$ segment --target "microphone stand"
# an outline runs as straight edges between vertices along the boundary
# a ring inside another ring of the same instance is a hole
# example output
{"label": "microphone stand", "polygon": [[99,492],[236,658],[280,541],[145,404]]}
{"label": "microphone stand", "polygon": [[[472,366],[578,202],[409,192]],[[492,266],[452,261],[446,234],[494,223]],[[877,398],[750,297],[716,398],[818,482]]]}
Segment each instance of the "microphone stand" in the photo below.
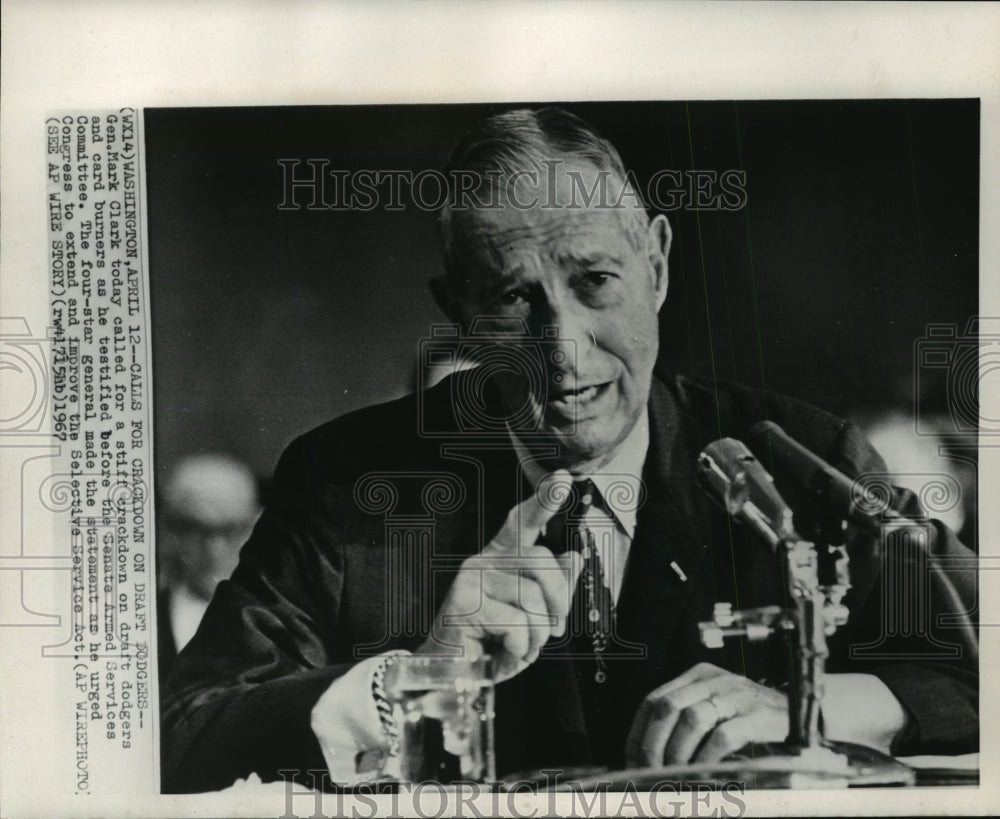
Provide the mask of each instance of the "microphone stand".
{"label": "microphone stand", "polygon": [[[788,691],[789,733],[784,743],[754,743],[752,764],[757,765],[767,756],[768,781],[796,787],[813,785],[913,784],[914,772],[885,754],[857,744],[827,741],[822,734],[821,717],[826,661],[829,653],[826,639],[847,622],[849,613],[842,601],[850,586],[847,550],[843,542],[847,521],[822,510],[815,510],[811,525],[815,542],[802,539],[791,525],[791,512],[770,484],[770,477],[740,443],[726,439],[706,448],[699,458],[699,478],[706,491],[723,505],[732,517],[746,524],[771,547],[786,585],[788,607],[773,606],[733,611],[728,603],[716,603],[712,620],[698,624],[703,645],[719,649],[726,638],[741,637],[758,642],[783,633],[793,648]],[[744,454],[734,460],[732,453],[737,445]],[[795,785],[780,777],[777,773],[794,778]]]}

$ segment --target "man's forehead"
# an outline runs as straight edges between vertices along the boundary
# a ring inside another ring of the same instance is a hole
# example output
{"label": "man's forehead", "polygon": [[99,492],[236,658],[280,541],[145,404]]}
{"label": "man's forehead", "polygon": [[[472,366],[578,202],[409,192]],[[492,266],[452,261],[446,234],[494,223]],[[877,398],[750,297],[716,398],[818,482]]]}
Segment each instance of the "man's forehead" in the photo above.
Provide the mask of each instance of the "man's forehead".
{"label": "man's forehead", "polygon": [[623,209],[568,207],[547,208],[540,205],[524,208],[507,205],[503,207],[472,212],[467,219],[462,219],[459,228],[466,237],[474,242],[504,249],[519,246],[531,246],[550,253],[591,254],[610,251],[629,241],[625,226],[625,213]]}
{"label": "man's forehead", "polygon": [[558,261],[571,261],[583,264],[610,261],[622,262],[634,247],[629,230],[630,220],[634,226],[635,215],[625,207],[579,206],[544,207],[542,202],[527,208],[508,203],[501,207],[470,211],[455,220],[455,229],[460,235],[460,242],[480,265],[484,264],[496,271],[515,273],[522,267],[536,265],[543,259]]}

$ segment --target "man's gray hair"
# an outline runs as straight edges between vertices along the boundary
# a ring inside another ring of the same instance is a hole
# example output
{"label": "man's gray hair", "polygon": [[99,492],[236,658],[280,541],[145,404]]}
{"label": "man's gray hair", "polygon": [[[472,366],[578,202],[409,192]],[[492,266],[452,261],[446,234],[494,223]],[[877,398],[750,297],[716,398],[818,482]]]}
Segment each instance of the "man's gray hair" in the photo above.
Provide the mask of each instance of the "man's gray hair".
{"label": "man's gray hair", "polygon": [[[449,185],[449,195],[441,209],[440,222],[445,266],[450,278],[458,275],[453,228],[453,211],[467,210],[466,202],[470,193],[495,204],[514,176],[534,172],[543,175],[552,171],[552,163],[569,160],[584,160],[623,185],[631,183],[617,148],[577,116],[555,105],[539,109],[514,109],[493,115],[481,121],[462,137],[451,152],[444,173]],[[638,246],[648,224],[648,216],[642,207],[626,208],[624,224],[631,241]],[[476,179],[475,188],[461,189],[463,180]],[[490,197],[480,196],[484,190],[490,191]],[[642,202],[636,193],[633,201]]]}

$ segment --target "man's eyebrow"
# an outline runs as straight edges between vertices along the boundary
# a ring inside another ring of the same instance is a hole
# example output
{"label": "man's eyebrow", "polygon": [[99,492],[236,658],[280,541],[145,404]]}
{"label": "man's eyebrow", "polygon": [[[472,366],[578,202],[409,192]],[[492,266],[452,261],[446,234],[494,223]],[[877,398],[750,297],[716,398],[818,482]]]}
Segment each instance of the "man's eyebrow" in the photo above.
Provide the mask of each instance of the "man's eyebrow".
{"label": "man's eyebrow", "polygon": [[570,247],[560,251],[557,255],[560,261],[564,260],[574,262],[582,266],[587,266],[610,263],[616,265],[624,264],[621,257],[617,252],[601,249],[581,250]]}

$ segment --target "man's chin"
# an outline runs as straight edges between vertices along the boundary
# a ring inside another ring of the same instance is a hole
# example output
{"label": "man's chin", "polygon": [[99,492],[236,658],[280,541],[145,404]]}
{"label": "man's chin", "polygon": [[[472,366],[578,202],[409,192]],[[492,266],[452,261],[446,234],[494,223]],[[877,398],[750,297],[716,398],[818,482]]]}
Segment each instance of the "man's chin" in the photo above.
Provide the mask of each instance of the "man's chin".
{"label": "man's chin", "polygon": [[551,459],[551,468],[564,468],[574,472],[575,467],[597,468],[608,461],[625,435],[621,430],[594,429],[587,425],[560,427],[546,426],[537,437],[538,442],[556,448],[559,454]]}

